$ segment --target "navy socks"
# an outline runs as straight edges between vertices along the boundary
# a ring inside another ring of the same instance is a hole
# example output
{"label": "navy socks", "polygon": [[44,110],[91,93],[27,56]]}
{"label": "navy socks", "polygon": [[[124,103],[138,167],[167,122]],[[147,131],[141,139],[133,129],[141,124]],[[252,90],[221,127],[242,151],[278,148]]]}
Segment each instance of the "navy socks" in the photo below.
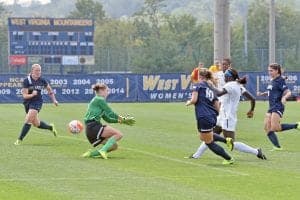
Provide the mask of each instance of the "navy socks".
{"label": "navy socks", "polygon": [[40,126],[37,128],[44,129],[52,130],[52,126],[49,125],[42,121],[40,121]]}
{"label": "navy socks", "polygon": [[19,137],[18,139],[20,140],[24,140],[23,139],[27,134],[29,131],[31,127],[31,124],[28,124],[26,123],[24,124]]}
{"label": "navy socks", "polygon": [[296,124],[281,124],[281,131],[283,131],[297,128],[298,125]]}
{"label": "navy socks", "polygon": [[214,141],[218,141],[221,142],[226,143],[226,139],[223,137],[215,133],[213,133],[213,137]]}
{"label": "navy socks", "polygon": [[222,157],[227,160],[230,160],[231,158],[225,151],[222,147],[218,145],[213,141],[214,142],[209,143],[211,144],[206,144],[210,150],[214,152],[216,154]]}
{"label": "navy socks", "polygon": [[271,141],[273,145],[279,148],[280,148],[280,145],[277,137],[274,131],[270,131],[270,133],[269,131],[267,135],[270,141]]}

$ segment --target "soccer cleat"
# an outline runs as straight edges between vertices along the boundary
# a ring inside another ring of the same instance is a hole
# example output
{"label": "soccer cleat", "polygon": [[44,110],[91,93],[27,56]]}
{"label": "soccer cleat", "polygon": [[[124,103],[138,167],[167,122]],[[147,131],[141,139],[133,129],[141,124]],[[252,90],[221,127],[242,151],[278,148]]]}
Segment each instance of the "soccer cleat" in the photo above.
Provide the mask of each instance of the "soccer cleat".
{"label": "soccer cleat", "polygon": [[258,150],[258,152],[257,157],[263,160],[267,160],[266,156],[264,155],[261,148],[260,148],[256,150]]}
{"label": "soccer cleat", "polygon": [[54,124],[52,122],[50,125],[52,128],[52,130],[51,130],[54,136],[56,137],[57,135],[57,131]]}
{"label": "soccer cleat", "polygon": [[82,155],[81,157],[86,157],[84,158],[88,157],[91,157],[91,150],[89,150],[83,154]]}
{"label": "soccer cleat", "polygon": [[226,140],[226,144],[229,150],[232,151],[234,147],[234,142],[232,138],[227,137]]}
{"label": "soccer cleat", "polygon": [[14,143],[14,145],[20,145],[22,141],[23,140],[17,139]]}
{"label": "soccer cleat", "polygon": [[104,159],[108,159],[107,152],[100,150],[99,152],[102,158]]}
{"label": "soccer cleat", "polygon": [[223,160],[222,164],[225,165],[229,165],[233,164],[235,160],[232,158],[229,160]]}
{"label": "soccer cleat", "polygon": [[300,130],[300,122],[297,123],[297,128],[295,129]]}
{"label": "soccer cleat", "polygon": [[188,159],[199,159],[195,157],[194,157],[192,153],[190,156],[186,156],[183,158]]}
{"label": "soccer cleat", "polygon": [[274,146],[270,151],[282,151],[284,149],[282,147],[278,147]]}

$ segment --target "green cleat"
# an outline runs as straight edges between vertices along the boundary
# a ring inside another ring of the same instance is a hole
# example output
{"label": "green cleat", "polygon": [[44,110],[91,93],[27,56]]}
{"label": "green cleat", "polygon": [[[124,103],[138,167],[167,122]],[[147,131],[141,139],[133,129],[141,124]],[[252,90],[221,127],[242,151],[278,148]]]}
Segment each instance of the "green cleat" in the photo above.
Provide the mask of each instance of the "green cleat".
{"label": "green cleat", "polygon": [[234,142],[232,138],[227,137],[226,140],[226,144],[229,150],[232,151],[234,147]]}
{"label": "green cleat", "polygon": [[270,151],[283,151],[283,148],[282,147],[278,147],[274,146]]}
{"label": "green cleat", "polygon": [[52,122],[50,125],[52,128],[52,130],[51,130],[54,136],[57,137],[57,131],[54,124]]}
{"label": "green cleat", "polygon": [[88,150],[88,151],[81,155],[81,157],[86,157],[84,158],[91,157],[91,150]]}
{"label": "green cleat", "polygon": [[22,140],[18,139],[14,142],[14,145],[21,145]]}
{"label": "green cleat", "polygon": [[107,152],[100,150],[99,152],[102,158],[104,159],[108,159]]}
{"label": "green cleat", "polygon": [[300,122],[297,123],[297,128],[295,129],[300,130]]}
{"label": "green cleat", "polygon": [[222,164],[225,165],[229,165],[233,164],[235,160],[232,158],[229,160],[223,160]]}

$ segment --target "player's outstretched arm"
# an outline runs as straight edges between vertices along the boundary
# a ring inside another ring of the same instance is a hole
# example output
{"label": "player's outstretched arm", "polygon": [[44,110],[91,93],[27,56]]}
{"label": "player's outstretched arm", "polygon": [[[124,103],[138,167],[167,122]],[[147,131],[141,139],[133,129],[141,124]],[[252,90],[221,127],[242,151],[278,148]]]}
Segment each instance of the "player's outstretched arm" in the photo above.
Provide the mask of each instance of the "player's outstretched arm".
{"label": "player's outstretched arm", "polygon": [[119,116],[119,119],[118,120],[120,124],[125,124],[131,126],[135,124],[136,122],[135,118],[131,116],[127,116],[125,117]]}

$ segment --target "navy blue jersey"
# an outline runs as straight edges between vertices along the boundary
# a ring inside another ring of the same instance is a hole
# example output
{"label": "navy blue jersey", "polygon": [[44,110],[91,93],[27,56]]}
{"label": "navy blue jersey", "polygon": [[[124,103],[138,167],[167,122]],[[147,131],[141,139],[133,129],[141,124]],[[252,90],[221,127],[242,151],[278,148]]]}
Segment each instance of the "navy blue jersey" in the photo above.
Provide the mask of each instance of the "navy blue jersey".
{"label": "navy blue jersey", "polygon": [[212,89],[211,89],[207,83],[208,82],[201,82],[199,83],[194,85],[192,89],[192,91],[197,91],[198,93],[198,97],[197,101],[195,105],[195,111],[197,120],[198,119],[202,117],[213,116],[217,116],[218,114],[218,112],[213,105],[214,105],[214,101],[218,100],[216,95]]}
{"label": "navy blue jersey", "polygon": [[30,76],[28,76],[28,77],[24,79],[23,84],[23,88],[27,88],[28,89],[28,93],[30,94],[35,90],[37,91],[37,95],[29,99],[24,99],[24,102],[34,102],[38,101],[39,102],[43,102],[42,95],[41,93],[44,88],[47,87],[48,83],[44,78],[40,77],[39,79],[35,80]]}
{"label": "navy blue jersey", "polygon": [[288,89],[287,84],[286,86],[285,80],[283,77],[279,76],[271,81],[270,85],[268,85],[267,90],[268,90],[269,98],[269,108],[270,110],[283,109],[284,107],[284,106],[281,101],[284,91]]}

